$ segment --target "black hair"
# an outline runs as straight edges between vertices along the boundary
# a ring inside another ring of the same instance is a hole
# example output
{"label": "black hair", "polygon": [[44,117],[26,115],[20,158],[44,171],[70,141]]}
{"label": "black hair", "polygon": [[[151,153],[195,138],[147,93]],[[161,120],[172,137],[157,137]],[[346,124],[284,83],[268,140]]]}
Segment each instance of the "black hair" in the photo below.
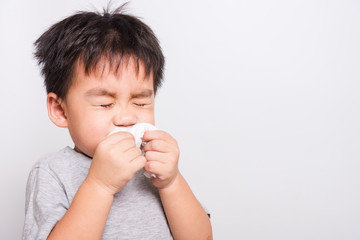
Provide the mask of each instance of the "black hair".
{"label": "black hair", "polygon": [[148,77],[152,72],[154,81],[154,92],[161,86],[163,77],[164,57],[158,40],[150,27],[134,16],[122,13],[126,3],[110,12],[108,8],[103,10],[103,13],[95,12],[79,12],[53,25],[35,41],[35,56],[41,68],[47,93],[53,92],[58,95],[61,99],[65,98],[72,81],[75,65],[78,60],[82,61],[85,68],[85,73],[87,74],[96,69],[98,63],[104,58],[109,61],[112,68],[118,69],[122,60],[134,57],[137,64],[137,71],[139,71],[139,61],[143,62],[145,69],[145,73]]}

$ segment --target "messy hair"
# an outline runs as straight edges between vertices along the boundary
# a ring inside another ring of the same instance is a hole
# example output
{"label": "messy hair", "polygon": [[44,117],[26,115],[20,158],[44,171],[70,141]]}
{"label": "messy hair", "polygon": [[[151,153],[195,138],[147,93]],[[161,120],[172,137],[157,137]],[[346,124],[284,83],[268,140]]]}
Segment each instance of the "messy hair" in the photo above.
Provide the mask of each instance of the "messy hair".
{"label": "messy hair", "polygon": [[47,93],[53,92],[61,98],[65,98],[73,80],[73,75],[77,61],[81,61],[85,68],[85,73],[87,74],[96,69],[99,62],[105,58],[110,63],[111,69],[117,70],[123,60],[128,60],[133,57],[136,61],[137,65],[137,71],[139,71],[139,61],[144,65],[146,76],[153,74],[155,92],[161,85],[163,77],[164,57],[158,40],[150,27],[134,16],[123,13],[125,4],[111,12],[108,8],[103,10],[103,13],[93,12],[79,12],[53,25],[35,41],[35,57],[40,65]]}

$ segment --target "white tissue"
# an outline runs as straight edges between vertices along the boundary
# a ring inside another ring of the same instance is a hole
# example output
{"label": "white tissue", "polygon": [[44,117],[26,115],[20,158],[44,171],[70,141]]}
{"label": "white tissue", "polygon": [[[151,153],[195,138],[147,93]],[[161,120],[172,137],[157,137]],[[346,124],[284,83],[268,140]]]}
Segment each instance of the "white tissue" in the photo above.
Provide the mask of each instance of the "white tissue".
{"label": "white tissue", "polygon": [[[110,135],[117,132],[123,131],[131,133],[135,138],[136,147],[141,148],[142,144],[146,144],[142,142],[142,138],[145,132],[148,131],[157,130],[157,128],[151,124],[147,123],[138,123],[130,127],[115,127],[115,129],[108,135]],[[156,175],[152,173],[146,172],[144,172],[144,175],[148,178],[152,178],[150,177],[156,178]]]}

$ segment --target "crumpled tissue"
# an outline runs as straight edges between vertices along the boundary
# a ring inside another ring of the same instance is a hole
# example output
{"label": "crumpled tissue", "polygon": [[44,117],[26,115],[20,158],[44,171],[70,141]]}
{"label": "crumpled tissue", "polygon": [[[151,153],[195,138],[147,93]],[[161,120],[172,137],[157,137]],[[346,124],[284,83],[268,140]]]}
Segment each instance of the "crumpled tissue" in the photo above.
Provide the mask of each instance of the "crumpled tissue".
{"label": "crumpled tissue", "polygon": [[[154,125],[147,123],[138,123],[130,127],[114,127],[116,128],[112,131],[111,131],[109,135],[113,134],[114,133],[123,131],[131,133],[135,138],[136,147],[141,148],[145,143],[146,142],[142,142],[142,138],[145,132],[148,131],[157,130],[157,129]],[[156,175],[152,173],[148,172],[144,172],[144,175],[148,178],[152,178],[150,177],[156,178]],[[144,156],[144,152],[143,150],[143,154]]]}

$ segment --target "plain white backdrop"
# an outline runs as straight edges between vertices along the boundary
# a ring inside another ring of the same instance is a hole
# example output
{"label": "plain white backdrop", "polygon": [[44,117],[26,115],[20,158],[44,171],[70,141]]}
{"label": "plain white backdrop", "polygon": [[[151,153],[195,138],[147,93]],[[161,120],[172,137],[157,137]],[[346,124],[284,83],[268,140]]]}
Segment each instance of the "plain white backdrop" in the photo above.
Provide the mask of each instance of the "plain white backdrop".
{"label": "plain white backdrop", "polygon": [[[180,169],[199,199],[211,212],[215,239],[277,240],[300,239],[352,240],[360,239],[360,42],[360,2],[347,0],[249,0],[199,1],[133,0],[128,7],[128,12],[140,17],[153,28],[161,43],[166,59],[165,81],[157,96],[156,105],[157,126],[169,132],[178,140],[181,150]],[[45,91],[39,69],[32,55],[34,42],[49,26],[79,10],[99,10],[108,3],[104,0],[80,1],[66,0],[0,0],[0,107],[1,111],[0,206],[0,239],[20,239],[24,217],[25,186],[30,168],[40,156],[72,144],[66,129],[57,128],[47,117]],[[121,5],[117,0],[113,5]]]}

